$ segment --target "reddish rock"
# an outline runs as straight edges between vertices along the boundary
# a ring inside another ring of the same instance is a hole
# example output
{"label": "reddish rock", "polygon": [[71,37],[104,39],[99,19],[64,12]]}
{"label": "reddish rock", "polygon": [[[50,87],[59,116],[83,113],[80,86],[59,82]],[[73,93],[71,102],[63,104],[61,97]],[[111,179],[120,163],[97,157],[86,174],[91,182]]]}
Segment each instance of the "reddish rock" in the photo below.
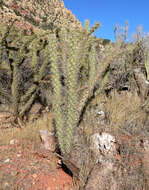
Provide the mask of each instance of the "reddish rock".
{"label": "reddish rock", "polygon": [[29,35],[32,31],[37,32],[40,28],[45,29],[49,29],[53,26],[57,26],[58,28],[61,24],[64,17],[67,21],[68,26],[74,26],[80,29],[82,28],[81,24],[72,13],[72,12],[66,9],[62,0],[57,0],[53,1],[45,0],[40,1],[36,0],[20,0],[22,1],[14,0],[4,0],[1,2],[0,13],[0,19],[2,23],[7,24],[15,20],[15,26],[19,29],[21,28],[26,30]]}
{"label": "reddish rock", "polygon": [[43,174],[39,174],[35,179],[35,175],[34,178],[34,183],[29,190],[38,190],[36,189],[41,190],[70,190],[71,188],[72,182],[72,178],[61,169],[60,169],[52,175],[46,175],[42,173]]}

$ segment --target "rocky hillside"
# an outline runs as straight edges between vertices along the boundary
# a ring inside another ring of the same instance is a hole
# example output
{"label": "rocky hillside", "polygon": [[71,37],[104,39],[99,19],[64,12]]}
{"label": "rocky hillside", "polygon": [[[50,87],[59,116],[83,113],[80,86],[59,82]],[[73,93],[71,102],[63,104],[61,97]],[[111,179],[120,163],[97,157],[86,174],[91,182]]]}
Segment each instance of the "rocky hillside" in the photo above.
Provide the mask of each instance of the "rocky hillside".
{"label": "rocky hillside", "polygon": [[29,34],[31,31],[35,31],[34,32],[38,30],[38,28],[46,29],[50,29],[53,27],[58,27],[61,25],[62,19],[66,19],[69,26],[76,27],[80,29],[81,28],[81,24],[72,13],[72,12],[65,8],[64,4],[62,0],[54,0],[56,1],[50,0],[41,0],[43,1],[35,0],[25,0],[21,1],[17,0],[1,0],[0,3],[0,20],[4,23],[10,24],[12,21],[16,20],[15,24],[18,28],[22,28],[26,30]]}
{"label": "rocky hillside", "polygon": [[[122,33],[115,44],[107,40],[98,39],[91,34],[101,25],[98,23],[89,29],[89,21],[85,21],[85,25],[83,29],[80,23],[70,11],[66,9],[62,0],[0,0],[0,118],[0,161],[0,190],[12,189],[35,190],[40,189],[69,190],[73,175],[73,184],[79,187],[74,190],[149,190],[149,68],[149,38],[142,36],[138,33],[134,42],[124,42]],[[59,178],[48,176],[50,172],[54,175],[59,174]],[[64,169],[70,176],[64,179],[65,174]],[[12,21],[16,27],[9,27]],[[69,28],[65,25],[61,26],[64,20]],[[65,186],[66,182],[69,186]]]}

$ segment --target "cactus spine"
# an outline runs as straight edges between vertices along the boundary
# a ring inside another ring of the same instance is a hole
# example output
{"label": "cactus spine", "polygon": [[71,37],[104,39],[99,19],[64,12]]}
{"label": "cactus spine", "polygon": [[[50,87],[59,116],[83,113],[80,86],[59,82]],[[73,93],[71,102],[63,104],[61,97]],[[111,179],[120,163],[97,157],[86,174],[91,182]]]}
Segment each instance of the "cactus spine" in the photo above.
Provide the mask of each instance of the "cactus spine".
{"label": "cactus spine", "polygon": [[92,85],[93,87],[95,75],[96,71],[95,73],[96,70],[95,65],[95,48],[93,45],[91,48],[91,51],[89,55],[89,89],[91,89]]}
{"label": "cactus spine", "polygon": [[149,82],[149,52],[147,52],[145,63],[145,67],[147,75],[147,79]]}
{"label": "cactus spine", "polygon": [[17,59],[14,63],[13,61],[13,79],[11,87],[12,96],[12,100],[14,112],[15,117],[19,116],[18,115],[19,98],[18,86],[20,85],[18,85],[19,79],[18,77],[19,73],[19,62]]}
{"label": "cactus spine", "polygon": [[52,78],[54,89],[55,101],[55,105],[56,123],[56,129],[58,141],[62,154],[65,154],[64,141],[64,132],[63,125],[64,127],[62,112],[60,105],[61,105],[61,85],[59,71],[57,63],[57,43],[56,36],[55,34],[51,34],[49,37],[49,44],[50,58],[51,64]]}
{"label": "cactus spine", "polygon": [[70,52],[70,56],[67,64],[68,70],[68,76],[66,80],[67,81],[68,89],[68,96],[67,113],[67,117],[66,128],[65,135],[66,133],[65,144],[66,153],[67,155],[70,153],[72,145],[72,142],[74,130],[76,123],[76,112],[77,106],[76,108],[77,102],[77,93],[76,89],[77,83],[77,75],[76,58],[76,43],[75,32],[73,31],[71,31]]}

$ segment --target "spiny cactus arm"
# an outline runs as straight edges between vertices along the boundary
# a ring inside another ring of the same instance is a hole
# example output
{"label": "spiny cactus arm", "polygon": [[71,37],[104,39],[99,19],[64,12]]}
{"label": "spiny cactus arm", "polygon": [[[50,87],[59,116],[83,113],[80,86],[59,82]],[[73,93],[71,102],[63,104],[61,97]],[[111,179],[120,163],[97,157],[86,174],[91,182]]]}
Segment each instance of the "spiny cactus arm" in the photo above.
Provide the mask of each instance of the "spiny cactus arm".
{"label": "spiny cactus arm", "polygon": [[147,54],[145,62],[145,66],[147,77],[148,82],[149,80],[149,52],[147,52]]}
{"label": "spiny cactus arm", "polygon": [[4,61],[0,63],[0,69],[1,71],[6,70],[7,70],[7,74],[10,75],[12,74],[11,68],[7,61]]}
{"label": "spiny cactus arm", "polygon": [[[93,95],[93,91],[95,86],[94,87],[95,83],[95,80],[96,76],[95,78],[96,73],[95,62],[95,47],[93,43],[91,49],[91,50],[89,54],[89,72],[88,83],[85,89],[83,90],[81,98],[79,104],[78,112],[81,113],[84,106],[89,98],[89,97]],[[91,44],[92,40],[91,42],[92,38],[90,37],[89,36],[90,39],[89,40]]]}
{"label": "spiny cactus arm", "polygon": [[[21,117],[29,109],[33,102],[34,101],[33,98],[35,99],[37,92],[39,89],[38,82],[40,82],[44,76],[45,70],[48,63],[47,48],[45,48],[44,52],[44,56],[45,58],[43,63],[40,68],[39,70],[38,68],[37,51],[36,47],[39,47],[38,40],[39,36],[37,36],[37,39],[29,38],[26,39],[26,43],[29,42],[30,44],[30,48],[32,52],[32,58],[31,65],[33,69],[34,73],[33,83],[27,91],[24,96],[21,97],[21,102],[27,102],[23,108],[20,113]],[[31,101],[30,99],[31,97]]]}
{"label": "spiny cactus arm", "polygon": [[33,69],[34,73],[34,82],[38,82],[38,62],[37,51],[38,41],[36,38],[32,43],[31,45],[32,49],[32,56],[31,65]]}
{"label": "spiny cactus arm", "polygon": [[77,124],[77,111],[76,113],[77,107],[77,94],[76,90],[77,84],[77,73],[76,56],[76,42],[75,33],[73,30],[71,33],[70,50],[69,56],[70,55],[67,65],[68,65],[68,76],[66,80],[67,80],[68,88],[68,96],[67,113],[67,119],[65,132],[66,136],[65,141],[65,146],[66,154],[69,155],[71,151],[72,146],[72,142],[74,133],[74,130]]}
{"label": "spiny cactus arm", "polygon": [[96,23],[89,31],[89,35],[90,35],[96,31],[101,25],[100,23]]}
{"label": "spiny cactus arm", "polygon": [[101,64],[100,69],[97,70],[96,75],[94,81],[94,87],[98,81],[102,76],[102,75],[108,67],[113,60],[118,56],[124,53],[124,50],[119,47],[121,46],[118,42],[115,47],[116,48],[112,48],[112,46],[109,46],[109,52],[105,59],[103,64]]}
{"label": "spiny cactus arm", "polygon": [[95,86],[95,78],[96,74],[95,61],[95,52],[96,54],[95,50],[94,43],[91,48],[91,50],[89,54],[89,72],[88,85],[83,92],[79,105],[79,113],[81,113],[84,106],[89,98],[90,97],[93,95],[93,91]]}
{"label": "spiny cactus arm", "polygon": [[39,70],[39,79],[38,77],[39,82],[42,80],[45,75],[45,71],[47,66],[48,66],[48,55],[47,51],[48,53],[47,48],[45,48],[44,55],[43,63],[42,64]]}
{"label": "spiny cactus arm", "polygon": [[19,116],[22,118],[24,115],[26,111],[28,111],[33,103],[34,100],[38,91],[38,88],[32,95],[25,105],[24,105],[22,109],[19,113]]}
{"label": "spiny cactus arm", "polygon": [[10,95],[9,94],[5,89],[4,90],[0,84],[0,96],[1,96],[5,97],[7,101],[12,102],[12,96]]}
{"label": "spiny cactus arm", "polygon": [[67,64],[68,50],[68,45],[67,41],[69,40],[68,37],[68,35],[66,25],[66,21],[64,18],[62,21],[62,27],[59,33],[60,41],[60,47],[61,53],[60,57],[61,55],[62,66],[62,70],[65,77],[67,77],[67,66],[66,68]]}
{"label": "spiny cactus arm", "polygon": [[[46,47],[44,47],[45,42],[45,38],[47,38],[47,34],[49,33],[42,33],[35,36],[37,37],[31,42],[30,48],[32,52],[32,58],[31,65],[33,69],[34,73],[34,82],[40,82],[44,76],[45,70],[48,64],[47,45]],[[37,51],[39,51],[43,53],[44,55],[44,57],[43,61],[44,60],[39,70],[38,60]],[[41,40],[42,42],[39,41]]]}
{"label": "spiny cactus arm", "polygon": [[78,116],[78,120],[79,120],[80,115],[89,97],[89,90],[87,86],[84,91],[83,90],[81,98],[79,102],[78,113],[79,113]]}
{"label": "spiny cactus arm", "polygon": [[87,34],[89,30],[89,20],[85,20],[84,26],[84,30],[85,30]]}
{"label": "spiny cactus arm", "polygon": [[91,42],[91,41],[86,33],[80,38],[80,41],[78,41],[77,53],[77,57],[76,64],[78,65],[78,69],[80,69],[81,73],[80,71],[81,80],[82,78],[81,82],[83,83],[85,79],[86,80],[88,72],[88,52]]}
{"label": "spiny cactus arm", "polygon": [[19,84],[19,77],[18,79],[19,75],[19,61],[15,61],[14,63],[13,61],[13,79],[11,87],[12,99],[13,106],[14,112],[14,114],[17,118],[18,114],[19,100],[19,94],[18,90]]}
{"label": "spiny cactus arm", "polygon": [[123,51],[122,49],[121,51],[119,44],[116,44],[116,46],[114,50],[112,52],[110,48],[109,53],[109,54],[106,58],[103,64],[101,66],[99,71],[99,69],[97,70],[93,81],[92,82],[92,86],[91,84],[90,88],[85,88],[84,92],[83,93],[82,97],[79,104],[80,105],[79,108],[79,113],[81,113],[88,99],[93,95],[93,91],[99,80],[102,76],[103,73],[107,68],[111,62],[113,60],[119,55],[124,52]]}
{"label": "spiny cactus arm", "polygon": [[20,101],[22,102],[26,102],[29,98],[35,91],[37,89],[37,85],[36,84],[32,84],[32,85],[27,91],[25,94],[25,95],[22,96]]}
{"label": "spiny cactus arm", "polygon": [[84,80],[87,80],[87,77],[89,69],[89,65],[88,61],[89,51],[94,41],[95,41],[93,36],[91,35],[89,31],[90,31],[89,28],[89,21],[87,20],[86,19],[84,29],[82,33],[80,34],[78,44],[78,50],[77,63],[79,63],[79,66],[81,70],[81,77],[83,80],[81,81],[83,84]]}
{"label": "spiny cactus arm", "polygon": [[95,48],[92,44],[91,50],[89,56],[89,82],[88,80],[89,84],[88,82],[89,88],[90,90],[94,84],[94,80],[96,72],[95,63]]}
{"label": "spiny cactus arm", "polygon": [[107,82],[109,77],[110,71],[107,71],[104,76],[102,80],[101,85],[96,91],[96,95],[99,95],[105,86]]}
{"label": "spiny cactus arm", "polygon": [[0,38],[0,65],[2,61],[3,51],[2,40]]}
{"label": "spiny cactus arm", "polygon": [[59,71],[57,63],[57,43],[56,36],[55,34],[51,34],[50,36],[49,34],[49,49],[51,65],[52,78],[54,89],[55,101],[54,106],[56,118],[55,117],[56,126],[56,130],[59,146],[62,154],[65,154],[64,141],[64,122],[61,107],[61,87]]}

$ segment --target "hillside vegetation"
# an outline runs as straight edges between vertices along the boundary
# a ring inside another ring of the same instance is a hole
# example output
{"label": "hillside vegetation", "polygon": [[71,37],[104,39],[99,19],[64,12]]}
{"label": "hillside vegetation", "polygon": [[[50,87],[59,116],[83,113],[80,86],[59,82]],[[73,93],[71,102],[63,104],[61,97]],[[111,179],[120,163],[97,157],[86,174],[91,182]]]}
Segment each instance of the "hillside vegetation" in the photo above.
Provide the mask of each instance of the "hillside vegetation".
{"label": "hillside vegetation", "polygon": [[[126,36],[127,24],[121,34],[116,27],[116,36],[117,38],[115,43],[103,39],[99,39],[94,36],[94,31],[100,27],[100,22],[90,28],[88,19],[82,27],[81,24],[70,11],[66,9],[62,1],[58,0],[52,1],[31,1],[20,1],[2,0],[0,4],[0,66],[0,113],[6,115],[12,120],[5,121],[1,120],[0,128],[8,127],[8,122],[10,127],[17,127],[23,129],[28,125],[37,124],[40,118],[44,116],[45,112],[55,113],[52,124],[54,128],[57,141],[57,153],[62,157],[62,161],[72,173],[72,174],[77,182],[80,189],[108,189],[145,190],[149,189],[149,165],[148,161],[142,159],[144,155],[149,154],[149,121],[148,117],[149,109],[149,36],[143,36],[139,30],[136,33],[134,40],[130,42],[126,42],[127,34]],[[96,133],[102,134],[103,132],[111,134],[116,138],[116,142],[119,147],[117,151],[121,158],[118,162],[112,162],[106,154],[103,158],[107,161],[97,161],[95,152],[89,148],[91,141],[91,136]],[[106,166],[110,167],[109,163],[115,164],[112,168],[112,173],[107,168],[103,171],[108,171],[106,179],[100,178],[101,182],[96,183],[92,178],[98,178],[98,171],[103,172],[101,168]],[[37,111],[32,118],[32,110],[35,105],[40,105],[41,111]],[[74,164],[79,170],[78,175],[72,165]],[[136,159],[139,161],[136,165],[131,163]],[[132,140],[125,141],[122,137],[127,137]],[[144,146],[145,153],[142,151],[141,146]],[[30,126],[28,136],[32,129]]]}

